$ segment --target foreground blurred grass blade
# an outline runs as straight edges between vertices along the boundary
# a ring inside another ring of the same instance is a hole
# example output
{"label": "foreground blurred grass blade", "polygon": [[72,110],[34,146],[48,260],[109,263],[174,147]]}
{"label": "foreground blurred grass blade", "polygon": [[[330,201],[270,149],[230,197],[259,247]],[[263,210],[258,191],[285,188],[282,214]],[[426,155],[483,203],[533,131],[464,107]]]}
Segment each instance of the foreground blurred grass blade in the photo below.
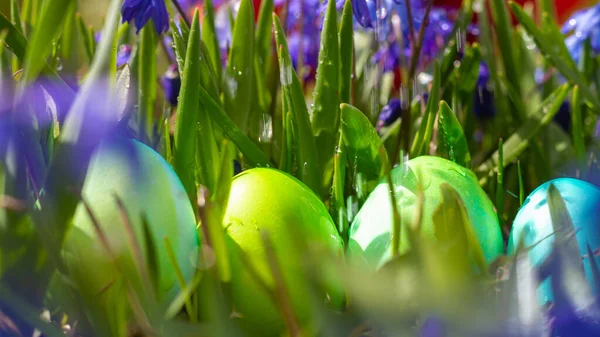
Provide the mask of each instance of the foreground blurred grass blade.
{"label": "foreground blurred grass blade", "polygon": [[[200,38],[199,13],[196,9],[193,19],[187,49],[179,99],[176,118],[177,118],[174,136],[174,168],[177,174],[180,178],[192,204],[196,204],[196,164],[206,164],[210,161],[196,161],[196,144],[200,145],[205,143],[208,147],[212,139],[207,137],[207,142],[195,142],[198,135],[197,128],[199,123],[200,109],[200,96],[196,86],[200,80],[200,62],[196,62],[200,57]],[[214,185],[212,168],[202,167],[199,171],[201,184],[208,184],[211,189]]]}
{"label": "foreground blurred grass blade", "polygon": [[[216,33],[215,22],[213,0],[206,0],[204,6],[204,12],[205,16],[202,21],[202,40],[206,46],[207,51],[211,61],[211,64],[215,67],[215,71],[217,79],[217,83],[221,83],[222,69],[222,63],[218,40],[217,39],[218,34]],[[186,39],[184,30],[183,38]]]}
{"label": "foreground blurred grass blade", "polygon": [[153,144],[155,131],[154,127],[156,126],[154,115],[155,110],[157,86],[156,57],[157,40],[156,31],[151,20],[141,31],[139,45],[138,84],[139,88],[138,93],[138,119],[139,117],[138,136],[147,144]]}
{"label": "foreground blurred grass blade", "polygon": [[216,102],[206,90],[200,86],[195,89],[199,90],[201,104],[205,108],[213,122],[220,127],[221,130],[227,137],[233,141],[244,156],[247,164],[251,166],[272,166],[267,156],[245,135],[242,132],[225,112],[219,102]]}
{"label": "foreground blurred grass blade", "polygon": [[23,64],[24,73],[21,81],[25,84],[34,79],[44,67],[46,63],[45,60],[52,47],[52,42],[59,34],[65,17],[64,12],[70,5],[73,0],[48,0],[44,2],[43,12],[39,21],[36,26],[27,50]]}
{"label": "foreground blurred grass blade", "polygon": [[354,47],[354,36],[352,0],[346,0],[344,5],[339,32],[340,70],[339,88],[340,102],[350,104],[350,100],[352,83]]}
{"label": "foreground blurred grass blade", "polygon": [[519,78],[518,74],[519,68],[515,58],[512,35],[513,36],[509,14],[504,0],[491,0],[491,9],[495,24],[495,28],[504,66],[504,72],[510,83],[514,85],[516,91],[520,97],[521,94]]}
{"label": "foreground blurred grass blade", "polygon": [[499,155],[497,151],[486,161],[475,170],[478,175],[484,175],[480,180],[481,185],[487,182],[491,174],[497,165],[501,164],[505,167],[517,158],[519,154],[523,152],[529,144],[529,142],[539,131],[542,128],[550,123],[564,101],[570,89],[570,85],[566,83],[557,88],[551,95],[544,100],[537,111],[530,114],[528,118],[517,131],[504,142],[503,150],[504,158],[502,163],[499,163]]}
{"label": "foreground blurred grass blade", "polygon": [[439,109],[440,97],[440,92],[441,78],[440,67],[437,61],[434,64],[434,76],[429,98],[427,102],[426,108],[417,133],[414,138],[411,150],[410,157],[413,158],[418,156],[427,154],[429,150],[429,144],[431,141],[433,134],[434,123]]}
{"label": "foreground blurred grass blade", "polygon": [[597,96],[585,82],[583,77],[577,70],[572,68],[562,60],[553,43],[547,39],[534,22],[519,5],[511,1],[510,0],[509,4],[515,16],[533,38],[537,46],[541,52],[560,72],[567,80],[571,81],[580,87],[581,93],[594,107],[597,114],[600,110],[600,101]]}
{"label": "foreground blurred grass blade", "polygon": [[380,153],[380,149],[384,146],[378,135],[376,130],[364,114],[353,106],[346,104],[341,104],[341,112],[343,143],[348,165],[353,171],[352,176],[359,174],[363,175],[367,182],[367,191],[364,192],[368,194],[385,175],[387,160],[387,153],[383,150],[383,159]]}
{"label": "foreground blurred grass blade", "polygon": [[110,86],[114,81],[114,71],[112,61],[115,49],[115,35],[120,15],[119,10],[120,0],[113,0],[109,8],[103,32],[104,37],[86,79],[74,101],[63,125],[62,130],[57,142],[55,156],[51,164],[44,187],[44,193],[40,199],[41,213],[37,215],[36,220],[40,234],[52,258],[56,258],[76,207],[80,199],[72,191],[81,191],[91,155],[97,145],[116,124],[118,116],[116,109],[110,109]]}
{"label": "foreground blurred grass blade", "polygon": [[237,126],[238,126],[245,135],[248,129],[247,123],[251,112],[253,87],[254,47],[254,17],[253,4],[252,0],[241,0],[239,9],[233,30],[231,48],[229,54],[227,71],[223,80],[225,99],[225,110]]}
{"label": "foreground blurred grass blade", "polygon": [[480,272],[485,273],[487,269],[485,260],[481,246],[474,232],[465,207],[464,202],[456,190],[446,183],[440,185],[442,200],[433,213],[433,220],[435,235],[439,240],[441,245],[451,257],[454,261],[468,261],[467,254],[471,255]]}
{"label": "foreground blurred grass blade", "polygon": [[460,123],[453,112],[445,101],[441,101],[440,106],[438,124],[439,129],[438,142],[438,154],[440,153],[448,159],[462,166],[469,168],[471,165],[471,157],[468,149],[468,145]]}
{"label": "foreground blurred grass blade", "polygon": [[285,36],[285,32],[282,27],[278,17],[273,13],[274,31],[277,47],[280,70],[280,77],[283,93],[288,110],[291,114],[291,123],[293,127],[296,153],[296,159],[299,178],[318,195],[322,195],[319,167],[317,161],[317,153],[305,99],[299,80],[293,66],[290,56]]}
{"label": "foreground blurred grass blade", "polygon": [[[590,305],[594,300],[591,290],[584,274],[583,260],[578,245],[575,235],[576,231],[564,200],[554,185],[550,183],[547,196],[549,210],[553,228],[554,238],[554,252],[555,256],[550,258],[558,258],[560,267],[557,274],[552,277],[553,289],[561,289],[562,294],[555,294],[558,301],[565,299],[573,304],[577,308],[585,309],[580,314],[585,315],[585,311],[590,310]],[[562,296],[566,295],[567,298],[561,298]]]}
{"label": "foreground blurred grass blade", "polygon": [[318,67],[316,73],[316,82],[314,94],[314,109],[312,113],[312,130],[315,137],[315,144],[318,149],[317,156],[322,179],[322,190],[319,195],[324,196],[329,193],[332,182],[334,149],[338,139],[339,113],[339,80],[340,64],[339,43],[337,29],[337,22],[336,1],[329,1],[323,24],[319,54]]}

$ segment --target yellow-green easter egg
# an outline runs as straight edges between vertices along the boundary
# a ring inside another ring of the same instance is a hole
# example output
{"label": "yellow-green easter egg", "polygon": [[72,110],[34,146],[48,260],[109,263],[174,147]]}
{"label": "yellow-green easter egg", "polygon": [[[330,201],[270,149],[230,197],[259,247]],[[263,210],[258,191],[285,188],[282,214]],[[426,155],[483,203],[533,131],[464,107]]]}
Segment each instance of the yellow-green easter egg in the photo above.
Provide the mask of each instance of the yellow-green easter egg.
{"label": "yellow-green easter egg", "polygon": [[[141,296],[142,283],[138,269],[142,268],[150,276],[149,265],[155,265],[157,277],[155,292],[159,301],[172,301],[179,290],[175,269],[169,258],[165,242],[166,237],[172,248],[177,264],[187,282],[194,276],[195,262],[198,255],[199,241],[193,209],[180,180],[168,163],[154,150],[135,140],[116,138],[102,142],[91,158],[81,195],[89,207],[104,235],[107,243],[119,266],[118,271],[102,242],[92,220],[81,201],[77,207],[72,223],[64,242],[63,256],[70,273],[84,282],[90,292],[100,292],[108,287],[120,287],[118,280],[128,279]],[[128,230],[115,197],[123,202],[135,240]],[[142,216],[147,220],[148,230],[145,234]],[[125,297],[126,287],[121,287]],[[144,263],[140,267],[139,256]]]}
{"label": "yellow-green easter egg", "polygon": [[[305,324],[310,317],[311,305],[308,290],[307,276],[302,267],[303,253],[298,246],[298,242],[311,245],[317,245],[336,255],[342,254],[343,242],[324,204],[307,186],[292,176],[277,170],[268,168],[255,168],[242,172],[233,178],[224,224],[227,232],[232,259],[232,277],[231,281],[233,302],[235,309],[241,316],[240,323],[246,332],[255,336],[279,336],[284,328],[284,323],[278,307],[271,299],[266,291],[257,283],[240,257],[242,252],[259,276],[271,287],[274,283],[261,231],[265,231],[273,244],[273,249],[282,273],[282,278],[289,295],[292,306],[300,324]],[[332,279],[323,296],[324,302],[327,297],[334,307],[343,303],[343,292]]]}
{"label": "yellow-green easter egg", "polygon": [[[456,190],[464,203],[473,230],[480,244],[486,262],[490,262],[503,253],[503,241],[497,218],[491,202],[480,186],[476,177],[472,171],[446,159],[432,156],[419,156],[391,170],[391,178],[400,214],[403,233],[407,225],[413,223],[418,205],[418,181],[423,189],[423,209],[420,232],[423,237],[434,242],[438,240],[433,219],[434,213],[442,201],[441,184],[446,183]],[[375,268],[379,268],[391,258],[393,226],[392,210],[387,180],[383,179],[371,193],[351,224],[349,235],[348,256]],[[408,240],[403,239],[398,250],[401,254],[409,249]]]}

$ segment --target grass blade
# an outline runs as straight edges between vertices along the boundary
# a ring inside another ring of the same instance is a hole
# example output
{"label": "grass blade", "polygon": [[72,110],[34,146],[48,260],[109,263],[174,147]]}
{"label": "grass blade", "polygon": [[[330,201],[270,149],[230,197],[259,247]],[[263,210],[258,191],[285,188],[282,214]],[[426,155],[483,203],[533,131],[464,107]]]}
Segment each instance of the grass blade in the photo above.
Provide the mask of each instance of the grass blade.
{"label": "grass blade", "polygon": [[273,13],[274,29],[275,37],[278,48],[278,55],[280,70],[280,79],[287,106],[291,114],[291,123],[293,127],[296,153],[296,160],[298,167],[298,174],[301,180],[318,195],[321,195],[320,175],[318,166],[315,142],[311,128],[309,115],[303,91],[296,73],[293,67],[285,37],[285,33],[277,16]]}
{"label": "grass blade", "polygon": [[239,9],[233,30],[231,47],[228,60],[228,65],[224,82],[224,89],[225,97],[224,102],[225,110],[230,117],[243,133],[246,133],[248,128],[247,124],[251,112],[253,87],[254,47],[254,17],[253,4],[252,0],[241,0]]}
{"label": "grass blade", "polygon": [[[216,33],[215,22],[213,0],[206,0],[204,6],[205,17],[202,21],[202,39],[207,50],[207,55],[210,57],[211,63],[215,68],[215,72],[217,83],[221,83],[222,67],[222,63],[218,40],[217,39],[218,34]],[[183,34],[184,42],[186,39],[186,35],[184,29]]]}
{"label": "grass blade", "polygon": [[270,99],[267,84],[266,77],[268,70],[269,62],[271,59],[272,24],[272,14],[274,6],[273,0],[266,0],[261,2],[260,12],[257,23],[257,28],[255,38],[254,76],[256,77],[256,89],[258,96],[258,106],[261,113],[267,113],[270,102]]}
{"label": "grass blade", "polygon": [[315,144],[318,149],[317,154],[317,159],[319,163],[319,169],[323,178],[321,196],[329,193],[332,181],[333,167],[333,157],[338,137],[340,115],[339,108],[339,80],[340,64],[339,43],[337,31],[337,22],[336,1],[330,1],[327,7],[322,30],[318,64],[314,94],[314,109],[312,113],[312,130],[315,137]]}
{"label": "grass blade", "polygon": [[[498,216],[500,223],[501,228],[503,224],[503,214],[504,202],[503,198],[504,194],[504,167],[500,164],[497,169],[497,175],[496,198],[496,207]],[[498,149],[499,161],[503,163],[503,141],[501,137],[499,140]]]}
{"label": "grass blade", "polygon": [[440,97],[440,88],[441,78],[440,67],[436,60],[434,64],[434,76],[432,86],[424,115],[412,145],[410,156],[412,158],[428,153],[429,147],[433,134],[434,123],[439,109]]}
{"label": "grass blade", "polygon": [[48,54],[52,49],[52,41],[57,38],[65,18],[64,10],[69,7],[73,0],[49,0],[44,3],[44,10],[37,24],[26,52],[23,64],[24,74],[23,72],[22,83],[26,84],[35,78],[45,67],[45,60]]}
{"label": "grass blade", "polygon": [[553,45],[533,21],[518,4],[510,1],[509,4],[517,20],[524,26],[527,31],[533,38],[537,46],[543,55],[547,57],[551,64],[555,66],[567,80],[572,81],[574,84],[579,86],[582,96],[592,104],[596,113],[600,112],[600,101],[590,87],[585,85],[584,77],[575,69],[571,68],[568,64],[564,62],[556,51]]}
{"label": "grass blade", "polygon": [[[504,158],[501,164],[505,167],[517,158],[519,154],[527,148],[531,139],[538,133],[540,129],[549,124],[558,111],[561,105],[565,99],[570,89],[570,84],[564,84],[559,87],[548,97],[543,101],[539,109],[535,112],[529,115],[529,117],[515,133],[508,138],[503,147]],[[484,175],[480,180],[480,184],[485,184],[489,178],[491,173],[499,162],[499,154],[497,150],[488,160],[483,163],[475,170],[478,175]]]}
{"label": "grass blade", "polygon": [[491,9],[495,24],[495,30],[497,34],[497,39],[500,49],[504,66],[504,72],[510,83],[511,83],[515,86],[515,90],[519,96],[521,96],[520,83],[518,74],[519,68],[515,59],[512,36],[513,36],[509,14],[504,0],[491,0]]}
{"label": "grass blade", "polygon": [[200,102],[209,114],[212,121],[217,125],[218,125],[227,138],[233,141],[244,156],[248,165],[252,166],[272,166],[267,156],[245,135],[242,132],[225,112],[222,106],[212,98],[210,94],[203,88],[199,87],[198,89],[200,96]]}
{"label": "grass blade", "polygon": [[580,97],[580,91],[578,86],[574,86],[571,98],[571,116],[572,140],[576,158],[577,158],[578,164],[580,170],[584,170],[586,165],[585,151],[584,142],[584,136],[582,114],[581,104]]}
{"label": "grass blade", "polygon": [[340,85],[339,90],[341,103],[350,103],[352,81],[354,45],[354,36],[352,1],[350,0],[346,0],[342,14],[339,33],[340,55]]}
{"label": "grass blade", "polygon": [[139,125],[138,134],[141,139],[148,144],[153,144],[155,131],[154,128],[156,124],[154,118],[156,100],[157,84],[156,58],[157,38],[156,31],[151,21],[141,30],[139,46],[138,83],[139,88],[138,93],[138,111]]}

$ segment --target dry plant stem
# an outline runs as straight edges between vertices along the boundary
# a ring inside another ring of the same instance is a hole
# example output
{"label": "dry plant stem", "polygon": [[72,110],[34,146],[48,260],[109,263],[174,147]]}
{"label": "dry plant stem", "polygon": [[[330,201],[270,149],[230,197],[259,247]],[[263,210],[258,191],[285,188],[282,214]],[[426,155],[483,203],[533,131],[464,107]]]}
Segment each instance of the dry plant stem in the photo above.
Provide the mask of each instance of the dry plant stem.
{"label": "dry plant stem", "polygon": [[267,255],[267,259],[274,279],[275,287],[275,297],[283,315],[286,327],[287,327],[291,337],[301,336],[301,332],[293,311],[286,287],[284,283],[280,268],[276,258],[272,244],[266,232],[262,231],[262,237]]}
{"label": "dry plant stem", "polygon": [[119,209],[121,220],[123,221],[124,227],[126,231],[128,239],[136,261],[136,268],[140,274],[144,283],[144,285],[152,295],[152,287],[150,279],[147,270],[145,261],[144,261],[139,243],[136,238],[131,222],[126,210],[125,206],[120,198],[115,194],[112,195],[115,200]]}
{"label": "dry plant stem", "polygon": [[177,0],[171,0],[172,4],[173,4],[177,11],[183,19],[187,26],[191,28],[191,23],[185,12],[179,3],[179,1]]}

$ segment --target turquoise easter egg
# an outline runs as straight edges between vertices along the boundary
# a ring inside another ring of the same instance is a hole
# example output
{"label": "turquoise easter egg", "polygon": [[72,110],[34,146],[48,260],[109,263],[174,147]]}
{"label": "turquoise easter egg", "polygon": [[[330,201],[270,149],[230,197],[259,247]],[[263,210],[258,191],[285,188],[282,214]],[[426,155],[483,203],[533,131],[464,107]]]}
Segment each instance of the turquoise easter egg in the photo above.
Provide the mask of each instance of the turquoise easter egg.
{"label": "turquoise easter egg", "polygon": [[[548,256],[551,252],[554,240],[554,232],[548,204],[548,191],[550,184],[554,185],[564,200],[575,230],[575,237],[582,257],[587,255],[587,244],[594,250],[600,247],[600,189],[593,185],[584,181],[572,178],[559,178],[547,182],[539,186],[527,197],[514,220],[508,246],[508,254],[514,254],[519,241],[523,239],[525,247],[537,244],[527,253],[532,263],[539,266]],[[547,279],[539,286],[538,293],[541,302],[548,303],[553,301],[551,279]],[[583,258],[583,264],[585,273],[592,286],[592,274],[589,258]],[[600,259],[597,255],[594,260],[600,265]]]}
{"label": "turquoise easter egg", "polygon": [[[177,281],[175,268],[169,257],[165,241],[167,237],[174,254],[176,262],[186,282],[190,282],[195,272],[195,262],[198,255],[199,241],[193,209],[181,182],[169,164],[156,152],[138,141],[119,138],[105,141],[98,146],[91,159],[81,194],[88,205],[106,240],[106,245],[101,239],[89,214],[82,202],[77,206],[71,226],[64,240],[63,256],[70,275],[86,287],[85,291],[99,294],[109,288],[126,298],[124,279],[130,282],[141,297],[143,282],[141,274],[151,275],[151,264],[155,268],[157,278],[154,291],[159,301],[172,301],[180,289]],[[122,201],[132,231],[128,230],[115,197]],[[147,220],[148,231],[144,230],[142,216]],[[118,268],[112,260],[111,254],[116,259]]]}
{"label": "turquoise easter egg", "polygon": [[[422,185],[424,200],[420,234],[434,243],[437,239],[433,218],[434,212],[442,201],[441,185],[445,182],[458,192],[466,208],[470,222],[481,247],[486,262],[490,262],[503,253],[503,241],[497,218],[492,204],[480,186],[473,172],[453,162],[439,157],[429,156],[420,156],[408,161],[406,167],[401,165],[392,170],[391,177],[403,228],[408,224],[413,223],[418,204],[418,181]],[[350,226],[348,252],[349,256],[377,268],[381,266],[391,259],[393,221],[388,182],[384,178],[369,196]],[[401,254],[409,249],[408,240],[401,240],[400,249]]]}

